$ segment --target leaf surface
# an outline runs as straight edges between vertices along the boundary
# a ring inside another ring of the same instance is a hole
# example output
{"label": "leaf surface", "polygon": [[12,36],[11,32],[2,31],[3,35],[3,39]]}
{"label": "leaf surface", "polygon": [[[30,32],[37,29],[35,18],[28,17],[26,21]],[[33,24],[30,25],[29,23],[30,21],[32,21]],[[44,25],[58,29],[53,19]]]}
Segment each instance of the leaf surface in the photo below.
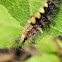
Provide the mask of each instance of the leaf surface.
{"label": "leaf surface", "polygon": [[28,62],[60,62],[60,61],[57,56],[48,54],[43,54],[39,56],[37,56],[31,57],[31,58],[26,61]]}

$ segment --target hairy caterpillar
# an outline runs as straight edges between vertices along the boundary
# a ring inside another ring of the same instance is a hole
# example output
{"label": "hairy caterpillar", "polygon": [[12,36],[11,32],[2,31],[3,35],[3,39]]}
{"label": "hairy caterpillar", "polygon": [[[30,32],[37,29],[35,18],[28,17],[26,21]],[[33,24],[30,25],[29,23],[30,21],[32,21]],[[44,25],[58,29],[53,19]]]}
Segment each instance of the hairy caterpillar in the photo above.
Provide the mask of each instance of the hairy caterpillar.
{"label": "hairy caterpillar", "polygon": [[30,25],[29,25],[24,33],[25,34],[22,34],[21,38],[22,42],[22,46],[23,45],[25,41],[32,37],[34,36],[32,35],[34,35],[39,31],[41,33],[42,33],[42,29],[46,28],[44,27],[48,28],[49,26],[49,25],[53,19],[51,18],[55,18],[54,17],[57,13],[58,10],[56,9],[59,9],[59,4],[60,0],[46,0],[44,5],[41,9],[40,7],[39,13],[38,11],[32,18],[31,16],[30,23],[31,21]]}

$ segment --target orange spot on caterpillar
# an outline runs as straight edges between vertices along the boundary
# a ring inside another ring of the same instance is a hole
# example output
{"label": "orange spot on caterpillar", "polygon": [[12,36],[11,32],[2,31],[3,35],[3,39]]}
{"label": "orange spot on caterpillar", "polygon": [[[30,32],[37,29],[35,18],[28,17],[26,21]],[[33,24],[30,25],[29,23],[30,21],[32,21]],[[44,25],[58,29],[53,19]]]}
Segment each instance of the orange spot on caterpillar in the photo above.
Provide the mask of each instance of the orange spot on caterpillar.
{"label": "orange spot on caterpillar", "polygon": [[52,0],[51,0],[49,1],[54,1]]}
{"label": "orange spot on caterpillar", "polygon": [[33,27],[30,27],[30,29],[33,29]]}
{"label": "orange spot on caterpillar", "polygon": [[41,20],[41,24],[43,21],[44,20]]}
{"label": "orange spot on caterpillar", "polygon": [[54,0],[53,3],[55,3]]}
{"label": "orange spot on caterpillar", "polygon": [[28,25],[27,25],[28,27],[30,26]]}
{"label": "orange spot on caterpillar", "polygon": [[25,32],[24,36],[27,37],[28,37]]}
{"label": "orange spot on caterpillar", "polygon": [[26,31],[27,33],[29,32],[27,31]]}
{"label": "orange spot on caterpillar", "polygon": [[35,26],[38,27],[38,25]]}

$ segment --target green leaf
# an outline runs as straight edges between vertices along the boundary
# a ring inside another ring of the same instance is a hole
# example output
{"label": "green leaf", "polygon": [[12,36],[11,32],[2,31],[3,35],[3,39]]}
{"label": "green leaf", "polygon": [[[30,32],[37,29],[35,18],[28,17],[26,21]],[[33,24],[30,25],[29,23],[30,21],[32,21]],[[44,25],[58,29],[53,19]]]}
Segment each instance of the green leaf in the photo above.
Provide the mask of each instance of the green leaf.
{"label": "green leaf", "polygon": [[[56,54],[60,52],[57,52],[62,50],[62,42],[58,37],[54,37],[46,36],[44,38],[40,39],[40,41],[38,44],[37,49],[38,47],[38,50],[44,53],[51,53],[49,54],[53,53]],[[39,39],[37,39],[38,40],[39,42]]]}
{"label": "green leaf", "polygon": [[45,37],[41,39],[39,44],[37,48],[42,52],[44,52],[48,53],[46,52],[51,53],[56,53],[57,51],[57,49],[56,45],[55,45],[53,40],[49,37],[46,37],[45,35]]}
{"label": "green leaf", "polygon": [[8,48],[13,46],[15,42],[14,42],[18,37],[19,39],[19,37],[21,33],[20,32],[22,27],[20,26],[19,22],[15,21],[17,20],[12,17],[11,16],[8,12],[6,8],[4,6],[0,5],[0,48]]}
{"label": "green leaf", "polygon": [[35,56],[34,56],[27,60],[27,62],[60,62],[59,58],[55,55],[47,54],[41,54],[43,55]]}
{"label": "green leaf", "polygon": [[30,15],[29,11],[30,13],[29,9],[29,5],[28,0],[0,0],[0,4],[1,4],[6,7],[8,11],[11,15],[13,17],[17,20],[19,21],[22,26],[26,25],[26,23],[30,16]]}

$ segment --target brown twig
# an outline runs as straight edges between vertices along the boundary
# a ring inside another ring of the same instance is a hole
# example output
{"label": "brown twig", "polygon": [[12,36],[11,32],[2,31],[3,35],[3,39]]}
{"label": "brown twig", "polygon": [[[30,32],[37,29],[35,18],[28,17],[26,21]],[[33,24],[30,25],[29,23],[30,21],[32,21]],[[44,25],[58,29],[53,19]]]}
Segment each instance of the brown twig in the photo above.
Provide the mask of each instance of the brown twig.
{"label": "brown twig", "polygon": [[56,37],[52,37],[51,39],[53,40],[58,50],[58,56],[60,56],[61,52],[61,48],[56,39]]}
{"label": "brown twig", "polygon": [[[29,46],[21,49],[19,48],[15,48],[15,51],[14,48],[8,49],[0,49],[0,62],[5,62],[9,61],[14,62],[20,62],[18,61],[22,62],[26,59],[33,55],[35,55],[39,54],[39,52],[34,46],[35,45]],[[29,50],[30,50],[30,51],[29,52]],[[32,52],[33,52],[33,53],[32,54]]]}

